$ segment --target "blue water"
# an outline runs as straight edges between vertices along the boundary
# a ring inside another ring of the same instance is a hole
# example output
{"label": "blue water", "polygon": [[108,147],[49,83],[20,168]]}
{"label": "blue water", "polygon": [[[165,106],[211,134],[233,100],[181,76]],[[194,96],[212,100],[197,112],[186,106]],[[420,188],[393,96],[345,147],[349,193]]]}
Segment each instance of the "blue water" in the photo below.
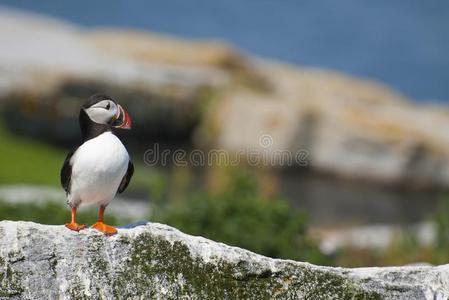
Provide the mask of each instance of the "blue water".
{"label": "blue water", "polygon": [[59,17],[86,26],[123,26],[168,33],[191,38],[211,38],[227,40],[244,51],[297,64],[330,68],[365,77],[380,80],[398,89],[405,94],[419,100],[449,101],[449,0],[443,0],[329,0],[315,1],[271,0],[172,0],[158,1],[138,0],[128,1],[124,0],[102,1],[98,0],[68,1],[53,0],[37,1],[0,0],[0,4]]}

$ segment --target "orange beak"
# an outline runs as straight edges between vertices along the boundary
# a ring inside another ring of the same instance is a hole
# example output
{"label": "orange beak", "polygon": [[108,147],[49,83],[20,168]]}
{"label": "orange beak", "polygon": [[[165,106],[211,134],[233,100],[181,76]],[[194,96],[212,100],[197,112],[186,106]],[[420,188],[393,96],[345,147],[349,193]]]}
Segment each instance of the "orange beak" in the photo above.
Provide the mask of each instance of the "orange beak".
{"label": "orange beak", "polygon": [[118,111],[116,116],[116,120],[114,122],[114,127],[116,128],[127,129],[131,129],[132,125],[132,121],[130,116],[127,111],[122,108],[123,107],[118,104],[117,103]]}

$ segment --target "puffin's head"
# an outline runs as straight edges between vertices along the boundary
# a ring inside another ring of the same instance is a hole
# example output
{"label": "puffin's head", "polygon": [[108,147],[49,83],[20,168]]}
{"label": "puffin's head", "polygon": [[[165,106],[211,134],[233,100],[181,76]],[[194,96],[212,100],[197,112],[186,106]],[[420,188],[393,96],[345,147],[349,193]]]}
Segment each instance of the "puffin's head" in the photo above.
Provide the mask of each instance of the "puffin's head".
{"label": "puffin's head", "polygon": [[131,129],[132,121],[127,111],[126,111],[110,97],[102,94],[94,94],[88,99],[81,109],[85,112],[90,120],[95,123],[100,124],[107,125],[111,127],[126,129]]}

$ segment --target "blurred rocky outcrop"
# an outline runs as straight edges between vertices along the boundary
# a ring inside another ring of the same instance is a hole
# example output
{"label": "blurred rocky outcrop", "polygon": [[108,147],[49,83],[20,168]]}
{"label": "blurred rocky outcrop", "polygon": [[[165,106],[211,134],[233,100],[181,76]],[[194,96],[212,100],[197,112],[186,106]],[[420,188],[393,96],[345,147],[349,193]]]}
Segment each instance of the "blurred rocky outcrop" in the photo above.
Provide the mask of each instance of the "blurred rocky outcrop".
{"label": "blurred rocky outcrop", "polygon": [[78,129],[75,121],[81,103],[92,93],[102,91],[114,97],[125,105],[134,118],[136,136],[154,135],[180,137],[188,136],[198,122],[200,113],[210,93],[214,90],[228,85],[230,80],[229,72],[250,76],[243,60],[231,48],[213,43],[204,43],[197,45],[168,38],[132,32],[104,30],[89,31],[50,19],[3,10],[0,14],[0,36],[2,40],[2,46],[0,50],[0,94],[2,102],[8,102],[6,116],[19,131],[50,137],[57,141],[73,141],[77,136]]}
{"label": "blurred rocky outcrop", "polygon": [[[262,63],[258,65],[267,75],[274,88],[272,92],[264,94],[233,92],[229,94],[227,100],[216,104],[216,110],[211,109],[212,116],[206,129],[214,128],[211,138],[217,146],[236,151],[241,148],[273,152],[280,149],[286,149],[294,153],[305,149],[308,154],[308,163],[311,168],[347,177],[393,183],[405,183],[410,186],[438,185],[449,186],[449,135],[445,129],[449,128],[449,110],[444,106],[421,105],[412,102],[391,90],[374,82],[346,77],[339,74],[317,70],[296,69],[271,63]],[[273,141],[268,148],[258,140],[262,135],[269,135]]]}
{"label": "blurred rocky outcrop", "polygon": [[89,228],[78,233],[67,230],[64,226],[51,226],[25,222],[1,221],[0,226],[0,297],[11,299],[206,299],[398,299],[446,299],[449,295],[449,265],[435,267],[425,266],[378,268],[346,269],[316,266],[300,262],[267,258],[236,247],[232,247],[203,238],[186,235],[171,227],[159,224],[148,224],[129,229],[120,229],[117,235],[109,237]]}
{"label": "blurred rocky outcrop", "polygon": [[[347,177],[387,183],[404,184],[414,188],[426,186],[449,187],[449,111],[445,106],[417,105],[391,89],[372,81],[359,79],[328,71],[295,67],[245,56],[223,43],[189,41],[149,33],[118,29],[98,29],[88,30],[57,21],[3,10],[0,14],[0,100],[3,104],[5,115],[14,130],[33,135],[50,137],[53,141],[72,143],[79,132],[75,120],[80,101],[93,92],[102,91],[112,95],[127,106],[135,121],[133,136],[140,144],[159,138],[168,138],[174,141],[183,140],[206,149],[218,148],[233,152],[256,150],[272,157],[282,149],[294,153],[303,152],[302,161],[312,169]],[[261,144],[260,136],[269,136],[269,144]],[[286,166],[285,160],[275,159],[275,166]]]}

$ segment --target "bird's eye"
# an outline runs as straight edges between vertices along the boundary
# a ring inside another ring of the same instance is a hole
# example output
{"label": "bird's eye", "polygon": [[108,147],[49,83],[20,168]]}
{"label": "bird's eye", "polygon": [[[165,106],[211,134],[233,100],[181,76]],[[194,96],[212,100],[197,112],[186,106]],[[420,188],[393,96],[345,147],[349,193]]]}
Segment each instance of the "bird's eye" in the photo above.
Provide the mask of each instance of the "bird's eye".
{"label": "bird's eye", "polygon": [[108,103],[105,108],[108,110],[109,110],[111,106],[110,103]]}

